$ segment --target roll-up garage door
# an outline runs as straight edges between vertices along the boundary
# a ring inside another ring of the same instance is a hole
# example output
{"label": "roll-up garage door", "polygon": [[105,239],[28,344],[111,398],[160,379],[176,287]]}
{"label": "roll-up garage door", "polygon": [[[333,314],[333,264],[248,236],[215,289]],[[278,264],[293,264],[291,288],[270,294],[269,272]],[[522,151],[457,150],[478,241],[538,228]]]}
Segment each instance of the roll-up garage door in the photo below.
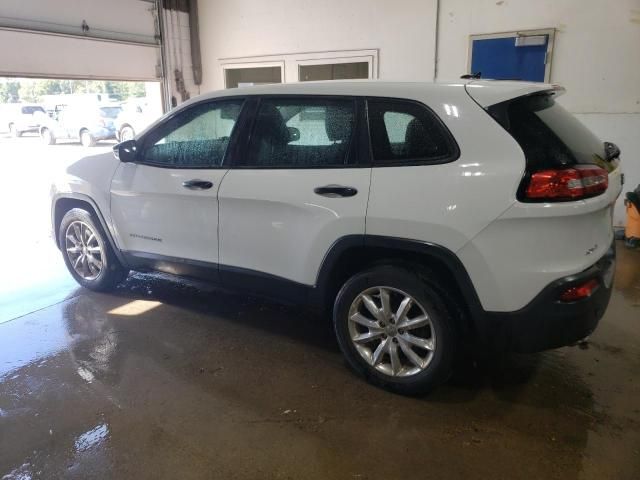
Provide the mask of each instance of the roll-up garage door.
{"label": "roll-up garage door", "polygon": [[48,0],[1,0],[0,9],[0,76],[25,76],[55,78],[88,78],[120,80],[160,80],[160,50],[156,24],[156,3],[152,1],[134,0],[66,0],[62,2],[52,2]]}

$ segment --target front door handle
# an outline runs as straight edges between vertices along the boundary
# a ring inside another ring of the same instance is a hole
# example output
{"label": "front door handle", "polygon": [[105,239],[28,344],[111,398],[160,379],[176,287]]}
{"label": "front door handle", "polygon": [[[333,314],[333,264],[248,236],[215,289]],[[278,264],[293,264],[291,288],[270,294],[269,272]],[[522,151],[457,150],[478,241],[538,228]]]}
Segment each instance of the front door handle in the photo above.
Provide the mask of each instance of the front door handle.
{"label": "front door handle", "polygon": [[350,197],[355,196],[358,192],[356,188],[347,186],[335,185],[325,185],[327,186],[317,187],[314,190],[315,193],[319,195],[331,198],[346,197]]}
{"label": "front door handle", "polygon": [[209,189],[213,187],[213,183],[209,181],[201,180],[193,179],[195,180],[184,181],[182,185],[186,188],[193,190],[204,190]]}

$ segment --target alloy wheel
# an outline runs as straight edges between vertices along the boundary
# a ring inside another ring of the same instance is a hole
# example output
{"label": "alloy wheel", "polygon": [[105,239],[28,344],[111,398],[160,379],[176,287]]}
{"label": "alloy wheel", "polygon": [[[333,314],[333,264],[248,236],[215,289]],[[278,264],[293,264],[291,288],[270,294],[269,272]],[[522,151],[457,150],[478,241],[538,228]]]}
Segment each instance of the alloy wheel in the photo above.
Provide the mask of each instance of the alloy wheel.
{"label": "alloy wheel", "polygon": [[65,235],[65,244],[66,254],[71,265],[76,273],[85,280],[93,280],[99,276],[104,266],[104,253],[102,242],[87,223],[80,221],[73,221],[67,228]]}
{"label": "alloy wheel", "polygon": [[348,324],[349,335],[355,348],[363,359],[371,366],[382,373],[395,377],[408,377],[424,371],[430,364],[436,348],[436,335],[429,315],[424,307],[414,298],[404,291],[390,287],[380,286],[369,288],[358,295],[352,303],[349,311]]}

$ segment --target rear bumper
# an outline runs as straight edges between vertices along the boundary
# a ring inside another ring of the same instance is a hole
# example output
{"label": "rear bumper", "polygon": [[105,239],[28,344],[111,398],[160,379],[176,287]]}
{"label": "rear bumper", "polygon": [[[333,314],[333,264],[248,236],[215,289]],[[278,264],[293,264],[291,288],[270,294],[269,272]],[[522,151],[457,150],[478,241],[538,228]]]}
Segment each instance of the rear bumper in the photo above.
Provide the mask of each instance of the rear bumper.
{"label": "rear bumper", "polygon": [[[518,352],[534,352],[571,345],[589,335],[593,332],[608,306],[611,294],[615,264],[615,242],[607,253],[595,264],[583,272],[556,280],[545,288],[526,307],[514,312],[485,312],[485,339],[494,349]],[[590,297],[574,302],[566,303],[558,300],[562,292],[569,288],[583,283],[594,278],[599,279],[599,287]]]}

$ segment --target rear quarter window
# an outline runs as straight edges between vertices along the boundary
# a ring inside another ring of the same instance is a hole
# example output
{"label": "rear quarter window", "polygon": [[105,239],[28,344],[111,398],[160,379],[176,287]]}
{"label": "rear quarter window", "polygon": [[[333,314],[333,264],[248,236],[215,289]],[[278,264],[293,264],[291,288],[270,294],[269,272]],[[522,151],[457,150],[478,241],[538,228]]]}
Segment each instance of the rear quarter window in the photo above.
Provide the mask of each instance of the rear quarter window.
{"label": "rear quarter window", "polygon": [[551,94],[544,94],[524,97],[494,105],[488,108],[489,113],[511,134],[523,150],[530,170],[538,170],[550,168],[567,167],[578,164],[602,164],[605,158],[604,143],[599,139],[576,118],[555,101]]}
{"label": "rear quarter window", "polygon": [[388,166],[404,164],[442,163],[454,160],[458,157],[458,148],[452,136],[438,117],[425,106],[415,102],[395,99],[370,99],[367,103],[370,136],[374,165],[381,166]]}

